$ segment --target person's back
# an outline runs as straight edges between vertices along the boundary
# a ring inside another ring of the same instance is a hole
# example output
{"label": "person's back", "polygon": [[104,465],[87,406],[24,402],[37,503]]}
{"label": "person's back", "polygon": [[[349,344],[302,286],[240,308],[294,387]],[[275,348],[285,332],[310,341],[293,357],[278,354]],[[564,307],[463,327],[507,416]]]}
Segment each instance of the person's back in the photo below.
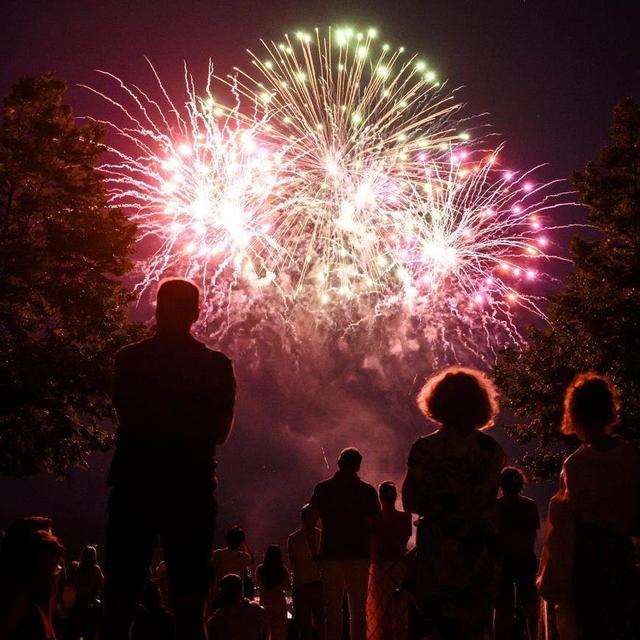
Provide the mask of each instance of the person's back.
{"label": "person's back", "polygon": [[148,577],[149,564],[159,538],[163,549],[178,638],[205,638],[203,618],[209,583],[209,565],[215,521],[214,487],[215,446],[226,441],[232,425],[235,396],[235,383],[231,362],[223,354],[210,350],[191,336],[191,327],[199,316],[199,290],[187,280],[173,279],[162,282],[158,290],[156,313],[156,336],[122,349],[116,358],[113,400],[119,422],[115,452],[107,483],[112,487],[109,501],[105,601],[106,610],[101,636],[105,640],[126,640],[132,623],[139,589]]}
{"label": "person's back", "polygon": [[263,607],[253,601],[244,598],[237,603],[224,606],[214,612],[208,623],[209,640],[265,640],[265,613]]}
{"label": "person's back", "polygon": [[396,560],[402,558],[407,550],[407,545],[412,533],[411,514],[396,510],[388,510],[378,515],[373,521],[371,550],[373,562],[383,562],[389,560]]}
{"label": "person's back", "polygon": [[212,561],[211,566],[216,575],[222,577],[231,573],[244,576],[245,572],[252,564],[252,558],[250,554],[239,549],[223,548],[214,550],[212,557]]}
{"label": "person's back", "polygon": [[342,637],[342,613],[343,597],[345,590],[349,600],[350,626],[350,636],[352,640],[364,640],[366,636],[366,605],[370,559],[370,536],[372,520],[381,510],[375,488],[361,480],[358,475],[362,459],[360,452],[352,447],[341,452],[338,462],[338,470],[333,477],[317,484],[310,502],[311,508],[322,520],[322,533],[319,553],[325,606],[326,640],[337,640]]}
{"label": "person's back", "polygon": [[306,640],[323,631],[324,623],[322,581],[320,569],[318,565],[317,556],[320,544],[321,532],[316,526],[317,515],[307,503],[301,510],[301,527],[289,536],[287,544],[288,555],[293,572],[293,586],[292,590],[293,612],[293,617],[296,628],[296,632],[301,640]]}
{"label": "person's back", "polygon": [[237,525],[235,525],[226,532],[225,537],[226,547],[221,549],[214,550],[211,560],[211,570],[213,582],[213,586],[211,595],[213,608],[217,607],[217,601],[220,596],[220,585],[223,577],[230,574],[241,576],[243,579],[247,577],[248,570],[254,562],[254,558],[246,542],[245,532]]}
{"label": "person's back", "polygon": [[451,367],[430,378],[423,387],[418,397],[418,405],[426,417],[440,426],[436,432],[419,438],[410,449],[407,472],[402,490],[404,509],[420,516],[416,538],[415,596],[418,609],[425,623],[432,625],[439,635],[445,638],[486,637],[490,632],[500,575],[497,549],[496,502],[501,470],[504,464],[504,453],[499,444],[482,430],[493,425],[498,409],[496,390],[490,380],[479,371],[460,367]]}
{"label": "person's back", "polygon": [[108,480],[111,486],[147,486],[154,492],[160,488],[212,482],[215,447],[221,425],[232,411],[234,394],[231,363],[223,354],[209,349],[189,334],[169,333],[157,335],[122,349],[116,358],[116,383],[114,391],[114,403],[118,411],[119,423],[116,449]]}
{"label": "person's back", "polygon": [[83,550],[82,555],[75,574],[76,585],[78,596],[84,599],[88,605],[91,602],[101,594],[104,587],[104,579],[102,571],[97,562],[97,551],[95,546],[89,545]]}
{"label": "person's back", "polygon": [[622,535],[630,535],[638,525],[638,511],[640,503],[640,457],[636,447],[617,436],[612,436],[610,446],[601,449],[585,443],[565,461],[563,469],[563,479],[566,492],[573,511],[581,523],[589,523]]}
{"label": "person's back", "polygon": [[[496,605],[495,619],[495,632],[496,640],[509,639],[514,622],[514,611],[520,610],[524,612],[531,637],[536,638],[538,613],[538,596],[535,583],[538,566],[538,562],[535,554],[535,541],[540,522],[537,507],[534,501],[520,494],[525,484],[526,478],[520,470],[514,467],[507,467],[501,472],[500,485],[503,494],[497,501],[498,529],[498,538],[502,564],[502,574],[500,591]],[[524,619],[519,623],[524,626]]]}
{"label": "person's back", "polygon": [[[504,456],[501,448],[492,437],[479,431],[475,431],[469,434],[462,434],[452,429],[441,429],[436,432],[418,439],[411,450],[411,462],[422,476],[422,482],[429,485],[429,491],[419,499],[420,506],[414,511],[423,517],[436,517],[442,520],[451,520],[494,517],[500,470]],[[477,477],[484,479],[486,475],[491,482],[476,482]]]}
{"label": "person's back", "polygon": [[230,574],[223,577],[220,582],[221,595],[222,599],[221,607],[215,611],[208,622],[209,640],[264,640],[267,628],[265,611],[260,605],[242,597],[242,579],[239,575]]}
{"label": "person's back", "polygon": [[634,446],[611,434],[619,422],[620,403],[617,390],[607,377],[590,372],[578,375],[566,390],[561,431],[566,435],[575,435],[583,444],[564,463],[560,479],[560,489],[550,500],[545,541],[538,583],[541,595],[555,606],[557,619],[563,628],[577,628],[578,636],[587,640],[634,638],[631,629],[640,606],[638,591],[639,578],[635,562],[632,536],[637,534],[640,523],[640,459]]}
{"label": "person's back", "polygon": [[408,542],[412,534],[412,523],[411,514],[396,510],[397,489],[393,481],[384,481],[379,487],[379,495],[382,511],[373,519],[371,541],[372,562],[370,570],[367,604],[367,640],[407,640],[409,628],[409,597],[403,587],[408,577],[408,568],[405,556]]}
{"label": "person's back", "polygon": [[520,494],[525,484],[524,474],[518,469],[514,467],[507,467],[501,472],[500,484],[502,491],[502,495],[497,501],[498,526],[500,549],[505,571],[511,581],[516,580],[521,576],[536,575],[537,562],[535,554],[535,542],[537,533],[540,527],[540,521],[537,507],[534,501]]}
{"label": "person's back", "polygon": [[[63,548],[58,539],[49,531],[37,528],[29,532],[25,527],[23,540],[15,539],[2,552],[14,555],[11,559],[18,573],[10,571],[0,576],[0,638],[11,640],[55,640],[52,616],[61,570]],[[3,561],[3,570],[7,566]]]}
{"label": "person's back", "polygon": [[320,548],[321,559],[342,560],[360,560],[369,558],[369,539],[371,518],[380,511],[376,490],[373,486],[361,480],[356,473],[339,470],[333,477],[317,484],[310,504],[318,513],[322,522],[322,532]]}
{"label": "person's back", "polygon": [[290,588],[290,576],[283,563],[281,549],[276,545],[271,545],[266,551],[263,563],[259,566],[256,572],[257,583],[259,591],[259,603],[265,610],[267,626],[267,634],[270,640],[286,640],[288,632],[288,622],[287,607],[285,591]]}
{"label": "person's back", "polygon": [[174,640],[174,625],[173,620],[170,614],[162,605],[160,592],[157,586],[150,582],[145,585],[143,593],[141,604],[135,619],[132,630],[132,640]]}
{"label": "person's back", "polygon": [[293,585],[294,589],[308,584],[320,582],[321,577],[317,562],[314,557],[320,548],[321,533],[320,529],[314,527],[309,531],[301,528],[291,534],[288,539],[288,553],[293,571]]}

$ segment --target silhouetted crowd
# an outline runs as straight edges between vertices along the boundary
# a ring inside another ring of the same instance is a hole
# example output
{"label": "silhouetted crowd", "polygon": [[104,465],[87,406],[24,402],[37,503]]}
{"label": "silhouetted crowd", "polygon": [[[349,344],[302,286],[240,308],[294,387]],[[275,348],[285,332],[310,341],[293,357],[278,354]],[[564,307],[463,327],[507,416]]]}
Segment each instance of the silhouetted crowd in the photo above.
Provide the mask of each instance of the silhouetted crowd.
{"label": "silhouetted crowd", "polygon": [[[32,517],[17,521],[6,530],[0,544],[0,640],[170,640],[342,640],[525,640],[529,639],[592,640],[640,638],[640,584],[633,536],[640,536],[640,457],[634,446],[612,433],[619,419],[620,399],[608,378],[594,373],[579,374],[566,391],[561,430],[580,439],[581,446],[563,462],[558,492],[551,498],[540,561],[535,550],[540,521],[536,504],[522,494],[527,479],[518,468],[505,466],[505,453],[488,433],[498,412],[497,393],[491,381],[478,370],[450,367],[429,378],[418,396],[418,407],[438,429],[414,442],[409,454],[399,510],[397,485],[387,480],[376,489],[359,477],[363,455],[351,446],[340,453],[335,474],[317,485],[302,508],[299,528],[289,535],[286,550],[271,545],[258,564],[239,525],[226,532],[224,548],[212,550],[216,511],[215,448],[226,441],[233,424],[235,381],[230,360],[193,339],[190,330],[198,316],[199,290],[186,280],[164,280],[158,291],[155,336],[121,350],[116,358],[114,400],[119,422],[116,449],[109,476],[110,494],[104,577],[93,545],[85,547],[78,560],[68,561],[47,517]],[[157,543],[162,546],[163,561],[152,567]]]}

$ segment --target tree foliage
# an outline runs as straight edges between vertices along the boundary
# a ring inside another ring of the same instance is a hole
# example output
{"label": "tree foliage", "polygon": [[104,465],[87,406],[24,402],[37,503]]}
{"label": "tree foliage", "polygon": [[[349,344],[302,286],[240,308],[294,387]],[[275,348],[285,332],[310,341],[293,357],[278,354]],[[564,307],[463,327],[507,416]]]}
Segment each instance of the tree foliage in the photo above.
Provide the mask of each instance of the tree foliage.
{"label": "tree foliage", "polygon": [[622,393],[622,420],[619,431],[631,439],[640,440],[640,112],[640,106],[628,98],[615,109],[610,143],[601,151],[598,161],[589,163],[583,172],[573,174],[573,179],[580,202],[587,207],[587,219],[597,232],[597,239],[574,238],[570,248],[575,267],[561,292],[550,299],[548,313],[550,324],[545,330],[530,328],[528,346],[523,350],[508,349],[500,354],[495,371],[497,381],[505,396],[506,403],[520,421],[510,429],[520,442],[536,441],[538,449],[527,461],[538,477],[549,477],[556,469],[561,449],[553,445],[560,440],[559,430],[564,390],[576,373],[591,370],[609,375]]}
{"label": "tree foliage", "polygon": [[65,83],[50,73],[40,78],[27,78],[18,82],[4,101],[0,139],[0,474],[25,475],[42,470],[61,475],[71,466],[84,463],[87,451],[109,447],[110,437],[104,427],[111,416],[109,400],[110,362],[115,349],[124,341],[129,331],[126,309],[130,296],[120,283],[129,266],[135,230],[121,210],[110,208],[97,163],[102,152],[103,130],[97,125],[77,126],[70,107],[64,103]]}

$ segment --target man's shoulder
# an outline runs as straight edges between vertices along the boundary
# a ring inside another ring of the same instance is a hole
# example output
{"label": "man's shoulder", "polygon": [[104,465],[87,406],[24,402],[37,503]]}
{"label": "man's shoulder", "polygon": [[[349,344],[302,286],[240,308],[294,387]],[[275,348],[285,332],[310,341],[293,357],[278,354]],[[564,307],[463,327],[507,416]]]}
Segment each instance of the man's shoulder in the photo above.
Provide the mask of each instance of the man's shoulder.
{"label": "man's shoulder", "polygon": [[377,498],[377,492],[374,486],[359,478],[359,483],[362,491],[367,494],[371,494]]}
{"label": "man's shoulder", "polygon": [[229,550],[224,548],[219,548],[221,549],[216,549],[212,551],[212,556],[211,556],[213,560],[219,559],[228,555]]}
{"label": "man's shoulder", "polygon": [[134,358],[138,355],[154,349],[157,341],[155,336],[151,336],[139,341],[128,344],[119,349],[116,355],[117,359],[124,360]]}
{"label": "man's shoulder", "polygon": [[532,510],[532,509],[536,509],[537,511],[537,506],[534,500],[528,496],[518,495],[518,501],[526,508]]}
{"label": "man's shoulder", "polygon": [[154,354],[157,348],[155,335],[124,346],[116,352],[115,363],[116,371],[124,372],[137,369],[138,367],[143,366],[154,359]]}
{"label": "man's shoulder", "polygon": [[314,493],[317,493],[325,491],[329,489],[337,483],[337,480],[335,476],[331,477],[323,480],[317,483],[314,490]]}
{"label": "man's shoulder", "polygon": [[192,343],[194,347],[200,355],[213,365],[218,366],[231,366],[231,360],[227,355],[220,351],[211,348],[202,342],[194,338]]}
{"label": "man's shoulder", "polygon": [[288,540],[290,543],[296,541],[302,537],[303,533],[304,533],[302,529],[297,529],[288,536]]}
{"label": "man's shoulder", "polygon": [[242,604],[247,611],[251,611],[255,613],[262,614],[264,613],[264,608],[257,602],[249,599],[245,599]]}
{"label": "man's shoulder", "polygon": [[412,446],[412,450],[419,450],[423,451],[432,449],[434,447],[438,446],[442,438],[443,431],[439,429],[435,431],[426,435],[421,436],[417,438]]}

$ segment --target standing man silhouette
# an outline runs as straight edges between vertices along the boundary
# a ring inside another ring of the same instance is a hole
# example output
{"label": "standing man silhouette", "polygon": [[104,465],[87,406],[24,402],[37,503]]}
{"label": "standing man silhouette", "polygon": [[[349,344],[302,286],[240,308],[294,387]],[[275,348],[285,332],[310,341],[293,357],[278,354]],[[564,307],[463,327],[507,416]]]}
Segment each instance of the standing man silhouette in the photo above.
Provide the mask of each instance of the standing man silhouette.
{"label": "standing man silhouette", "polygon": [[201,640],[205,639],[204,610],[208,587],[208,572],[215,522],[215,448],[226,441],[232,427],[235,397],[235,381],[231,361],[223,354],[209,349],[191,335],[191,328],[199,315],[199,289],[185,279],[169,279],[161,283],[157,295],[156,332],[153,337],[123,348],[116,357],[113,399],[119,422],[115,452],[108,478],[111,488],[107,537],[105,614],[101,640],[128,640],[140,590],[147,578],[151,559],[158,541],[163,545],[177,640]]}
{"label": "standing man silhouette", "polygon": [[366,640],[366,608],[370,560],[371,529],[372,521],[380,512],[381,508],[375,488],[361,480],[358,475],[362,460],[362,454],[355,448],[347,448],[341,452],[338,462],[338,470],[333,477],[319,483],[315,488],[310,502],[312,523],[319,517],[322,523],[322,530],[319,555],[322,578],[325,616],[325,629],[324,640],[340,640],[342,636],[344,594],[347,593],[350,618],[350,640]]}

